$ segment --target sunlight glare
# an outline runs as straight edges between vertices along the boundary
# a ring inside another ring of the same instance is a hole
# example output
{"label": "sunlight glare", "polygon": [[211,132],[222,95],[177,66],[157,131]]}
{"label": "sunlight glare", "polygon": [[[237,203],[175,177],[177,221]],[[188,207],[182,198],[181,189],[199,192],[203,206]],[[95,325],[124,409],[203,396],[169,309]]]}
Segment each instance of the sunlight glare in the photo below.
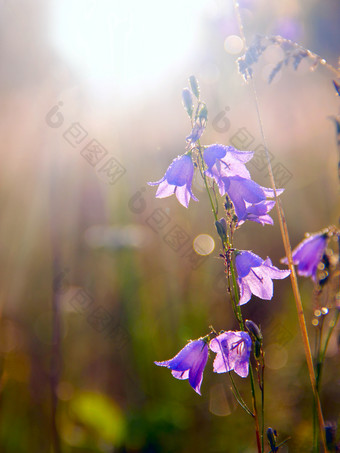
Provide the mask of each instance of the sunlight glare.
{"label": "sunlight glare", "polygon": [[199,17],[207,3],[203,0],[174,0],[168,3],[151,0],[144,1],[134,0],[127,2],[120,0],[102,0],[98,2],[91,0],[53,0],[51,12],[51,39],[57,51],[81,77],[100,88],[103,84],[115,91],[129,91],[148,84],[152,84],[156,80],[167,75],[175,66],[180,64],[192,49],[198,35]]}

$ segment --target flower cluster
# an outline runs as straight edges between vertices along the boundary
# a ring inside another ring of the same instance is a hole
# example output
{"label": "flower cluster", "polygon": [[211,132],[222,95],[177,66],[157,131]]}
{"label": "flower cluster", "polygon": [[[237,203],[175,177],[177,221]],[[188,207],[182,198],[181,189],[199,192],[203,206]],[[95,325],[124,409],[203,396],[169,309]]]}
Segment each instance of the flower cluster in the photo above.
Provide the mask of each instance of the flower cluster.
{"label": "flower cluster", "polygon": [[[184,88],[182,95],[184,106],[193,123],[191,134],[186,138],[189,150],[185,154],[174,159],[162,179],[156,182],[149,182],[149,185],[159,185],[156,194],[156,198],[164,198],[175,194],[180,203],[187,208],[191,199],[198,201],[192,190],[192,184],[195,168],[194,161],[201,170],[203,177],[211,180],[212,185],[216,184],[221,196],[226,196],[237,219],[237,227],[241,226],[247,220],[256,222],[262,225],[273,224],[273,219],[268,214],[275,204],[275,193],[273,189],[264,187],[252,180],[246,165],[253,157],[253,151],[240,151],[231,146],[227,146],[220,144],[214,144],[204,147],[199,144],[199,140],[206,126],[207,112],[205,104],[200,101],[198,85],[196,79],[190,78],[191,90]],[[235,263],[238,276],[237,280],[240,292],[240,305],[247,303],[253,294],[262,299],[269,300],[273,298],[273,286],[272,279],[282,279],[288,276],[291,271],[281,270],[272,265],[270,258],[264,260],[250,251],[236,251]],[[198,99],[198,104],[195,116],[193,100],[194,96]],[[283,193],[283,189],[276,189],[276,197]]]}
{"label": "flower cluster", "polygon": [[249,361],[252,344],[252,340],[247,332],[239,331],[229,331],[222,333],[209,341],[209,336],[191,341],[173,358],[169,360],[160,362],[155,362],[156,365],[166,367],[172,370],[172,375],[178,379],[188,379],[191,386],[197,393],[201,395],[200,389],[203,378],[203,373],[208,359],[209,349],[216,354],[214,361],[213,368],[214,372],[221,373],[233,371],[243,378],[248,376],[249,366]]}
{"label": "flower cluster", "polygon": [[[203,160],[206,166],[205,175],[211,178],[216,182],[221,196],[227,194],[233,203],[236,215],[240,223],[246,220],[256,221],[260,223],[273,223],[268,213],[275,206],[275,201],[270,201],[266,198],[274,198],[274,190],[262,187],[251,179],[249,172],[245,165],[253,156],[253,152],[237,150],[231,146],[226,146],[215,144],[205,148],[203,155]],[[157,198],[164,198],[176,194],[178,200],[183,206],[188,207],[191,198],[198,202],[192,191],[192,183],[194,172],[194,166],[193,162],[192,151],[174,159],[162,179],[156,182],[149,182],[148,185],[159,185],[156,195]],[[280,189],[276,194],[280,194],[284,191]]]}
{"label": "flower cluster", "polygon": [[[191,198],[198,201],[191,189],[195,170],[200,171],[208,191],[211,190],[216,196],[217,188],[221,197],[225,197],[224,205],[227,217],[215,222],[218,234],[221,236],[227,275],[233,256],[237,276],[233,299],[235,315],[238,309],[236,304],[243,305],[250,301],[252,294],[267,301],[273,298],[273,279],[284,279],[290,274],[290,270],[281,270],[274,266],[269,257],[264,260],[251,251],[235,249],[232,245],[233,232],[248,220],[264,225],[274,223],[269,213],[276,203],[276,197],[282,194],[283,189],[273,189],[264,187],[253,181],[246,165],[253,157],[253,151],[240,151],[231,146],[216,144],[202,146],[199,142],[207,123],[207,110],[205,105],[200,99],[200,95],[196,79],[190,78],[190,89],[185,88],[182,95],[184,106],[191,120],[192,132],[186,138],[186,152],[172,161],[162,179],[148,184],[158,186],[156,198],[164,198],[175,194],[180,203],[187,209]],[[243,330],[244,325],[236,315],[242,331],[229,331],[216,335],[212,339],[208,336],[190,342],[172,359],[154,363],[171,369],[173,376],[178,379],[187,379],[194,390],[199,394],[203,377],[203,372],[208,359],[209,350],[216,354],[213,366],[214,373],[224,373],[233,371],[243,378],[248,376],[250,352],[254,341],[254,356],[257,363],[261,356],[262,340],[251,336]],[[213,211],[217,219],[217,199],[215,195],[216,205],[211,201]],[[197,101],[197,108],[194,107],[194,97]]]}

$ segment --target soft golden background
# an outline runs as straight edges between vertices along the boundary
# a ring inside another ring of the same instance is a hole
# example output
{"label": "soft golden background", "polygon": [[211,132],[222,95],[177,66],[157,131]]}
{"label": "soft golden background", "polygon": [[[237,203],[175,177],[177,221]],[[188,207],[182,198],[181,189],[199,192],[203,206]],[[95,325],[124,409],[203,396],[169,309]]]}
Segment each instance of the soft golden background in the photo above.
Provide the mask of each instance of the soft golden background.
{"label": "soft golden background", "polygon": [[[173,379],[168,370],[156,367],[152,361],[169,359],[190,340],[206,334],[211,324],[218,330],[236,329],[228,301],[219,246],[208,201],[198,179],[192,188],[200,201],[184,209],[174,197],[157,201],[154,188],[146,185],[161,178],[172,159],[183,152],[191,126],[181,103],[181,91],[191,73],[197,76],[210,118],[201,143],[230,143],[241,128],[253,137],[249,150],[262,144],[253,91],[237,73],[236,54],[227,53],[224,44],[229,35],[239,34],[231,1],[172,3],[105,1],[99,2],[1,1],[0,137],[1,143],[0,191],[0,298],[1,306],[0,345],[1,383],[0,406],[0,451],[5,453],[52,452],[53,427],[51,381],[56,387],[58,402],[56,422],[63,452],[255,452],[255,440],[252,421],[234,402],[226,375],[213,375],[211,357],[202,383],[202,398],[186,383]],[[288,177],[278,181],[286,190],[282,198],[293,247],[300,241],[306,231],[313,232],[338,221],[339,197],[335,127],[329,117],[339,114],[339,102],[332,85],[332,74],[323,65],[312,71],[304,61],[296,72],[287,66],[269,86],[264,75],[277,56],[275,51],[266,53],[256,67],[256,83],[264,130],[274,165],[281,165]],[[283,451],[308,451],[311,444],[311,419],[312,399],[290,284],[286,281],[275,281],[273,301],[251,300],[244,308],[244,315],[262,325],[266,351],[266,424],[277,429],[281,439],[292,436]],[[340,6],[338,1],[240,1],[248,42],[256,34],[283,34],[315,52],[336,66],[340,51],[339,38]],[[236,235],[236,247],[251,250],[277,265],[284,254],[276,214],[274,227],[246,223]],[[326,420],[336,420],[339,415],[339,356],[335,334],[326,360],[322,398]],[[83,147],[94,138],[127,170],[112,184],[80,154]],[[203,260],[193,252],[192,241],[203,232],[216,240],[215,250]],[[301,292],[312,337],[312,282],[301,279]],[[73,147],[63,137],[75,122],[88,133],[85,140]],[[255,181],[269,186],[268,173],[248,164]],[[178,251],[167,233],[179,230],[187,242]],[[58,106],[61,124],[51,128],[51,110]],[[249,401],[249,383],[235,377]]]}

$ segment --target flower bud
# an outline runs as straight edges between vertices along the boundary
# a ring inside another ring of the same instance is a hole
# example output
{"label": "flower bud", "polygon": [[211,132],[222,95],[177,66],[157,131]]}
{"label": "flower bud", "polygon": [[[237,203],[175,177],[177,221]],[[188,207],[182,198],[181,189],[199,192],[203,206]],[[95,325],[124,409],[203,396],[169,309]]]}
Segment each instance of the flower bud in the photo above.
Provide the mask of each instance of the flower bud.
{"label": "flower bud", "polygon": [[202,121],[207,122],[208,115],[208,111],[206,106],[204,103],[199,112],[198,117],[200,119],[201,123]]}
{"label": "flower bud", "polygon": [[223,218],[218,221],[215,222],[215,224],[217,231],[218,234],[222,240],[223,241],[225,241],[226,240],[227,226],[226,222],[224,218]]}
{"label": "flower bud", "polygon": [[276,430],[273,429],[269,427],[267,430],[267,435],[268,441],[270,445],[272,452],[276,452],[278,451],[278,447],[276,447],[276,443],[277,435]]}
{"label": "flower bud", "polygon": [[189,89],[188,88],[184,88],[182,92],[182,98],[183,104],[190,118],[192,117],[193,110],[194,108],[192,95]]}
{"label": "flower bud", "polygon": [[196,97],[198,100],[200,96],[200,94],[199,86],[197,80],[195,76],[190,76],[189,79],[190,86],[192,91]]}
{"label": "flower bud", "polygon": [[227,212],[231,210],[233,207],[233,205],[231,201],[227,195],[226,197],[226,204],[225,202],[224,206]]}
{"label": "flower bud", "polygon": [[261,351],[262,343],[260,341],[256,340],[255,339],[254,350],[254,356],[257,361],[259,361],[261,356]]}
{"label": "flower bud", "polygon": [[250,320],[246,320],[245,322],[245,326],[249,333],[260,343],[262,343],[263,337],[260,329],[254,322]]}
{"label": "flower bud", "polygon": [[336,435],[337,426],[335,422],[326,422],[325,425],[325,435],[327,448],[331,450],[331,452],[334,448],[335,447]]}

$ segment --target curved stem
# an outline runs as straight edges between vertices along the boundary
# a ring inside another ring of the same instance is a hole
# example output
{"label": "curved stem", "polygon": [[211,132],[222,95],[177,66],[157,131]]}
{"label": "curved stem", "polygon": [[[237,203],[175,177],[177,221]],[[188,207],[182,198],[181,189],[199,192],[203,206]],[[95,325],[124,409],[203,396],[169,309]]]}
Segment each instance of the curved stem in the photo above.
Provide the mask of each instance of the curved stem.
{"label": "curved stem", "polygon": [[[297,312],[298,319],[304,347],[310,380],[317,409],[319,426],[322,442],[325,452],[328,451],[326,443],[324,427],[324,422],[319,395],[316,388],[316,382],[310,345],[306,325],[303,308],[300,295],[295,271],[292,258],[292,251],[289,238],[287,226],[283,209],[281,203],[278,198],[273,174],[265,138],[263,125],[259,109],[259,104],[255,85],[253,77],[251,77],[252,87],[255,100],[255,104],[259,125],[267,159],[267,165],[271,183],[275,195],[276,207],[278,214],[280,229],[285,251],[288,261],[288,265],[291,272],[290,276]],[[239,6],[237,0],[233,0],[234,8],[240,31],[240,33],[245,49],[247,46],[242,21],[239,10]]]}
{"label": "curved stem", "polygon": [[231,372],[228,373],[232,384],[232,390],[235,397],[237,401],[240,405],[250,416],[254,417],[254,415],[248,407],[244,401],[238,390],[234,380],[232,376]]}
{"label": "curved stem", "polygon": [[261,431],[262,451],[264,451],[264,424],[265,426],[264,419],[265,421],[264,412],[265,403],[264,400],[264,373],[265,369],[264,354],[262,349],[262,354],[261,373],[261,387],[260,385],[261,393]]}
{"label": "curved stem", "polygon": [[[290,276],[296,307],[300,330],[304,347],[305,354],[310,380],[318,415],[319,426],[323,447],[325,452],[328,452],[325,436],[324,422],[320,400],[316,385],[316,380],[314,370],[313,362],[309,340],[304,313],[296,275],[292,257],[292,253],[286,220],[281,202],[278,198],[277,195],[274,178],[268,154],[266,144],[265,147],[268,159],[268,170],[271,182],[271,185],[274,191],[281,234],[284,246],[286,256],[288,260],[288,266],[291,272]],[[262,123],[259,111],[258,102],[255,87],[253,82],[257,110],[258,114],[262,137],[265,144],[265,141]]]}
{"label": "curved stem", "polygon": [[253,409],[255,425],[256,438],[258,451],[260,453],[263,451],[261,447],[260,432],[258,417],[256,401],[256,397],[255,390],[253,372],[252,367],[250,362],[249,364],[249,372],[251,387],[252,399],[253,405]]}
{"label": "curved stem", "polygon": [[[250,362],[249,365],[249,372],[251,387],[252,398],[253,408],[253,416],[255,423],[256,440],[257,444],[258,452],[262,453],[261,443],[260,436],[260,432],[257,409],[256,400],[256,396],[254,382],[253,372],[252,367]],[[230,270],[234,289],[235,301],[231,296],[234,313],[242,331],[245,331],[244,323],[240,306],[239,305],[239,298],[235,273],[234,267],[232,262],[230,262]],[[200,158],[199,166],[205,185],[209,198],[215,220],[216,221],[218,220],[217,215],[217,208],[214,204],[211,195],[208,185],[206,176],[204,170],[203,165],[203,159],[201,146],[198,140],[198,150]],[[227,236],[226,242],[223,241],[223,246],[225,250],[229,249],[231,245]],[[242,403],[240,407],[243,407]]]}
{"label": "curved stem", "polygon": [[336,311],[334,318],[330,324],[330,327],[327,334],[324,346],[321,352],[320,353],[318,363],[318,368],[316,376],[316,382],[317,390],[319,391],[321,384],[321,379],[325,356],[329,341],[336,325],[339,319],[340,313],[340,312],[337,308]]}

